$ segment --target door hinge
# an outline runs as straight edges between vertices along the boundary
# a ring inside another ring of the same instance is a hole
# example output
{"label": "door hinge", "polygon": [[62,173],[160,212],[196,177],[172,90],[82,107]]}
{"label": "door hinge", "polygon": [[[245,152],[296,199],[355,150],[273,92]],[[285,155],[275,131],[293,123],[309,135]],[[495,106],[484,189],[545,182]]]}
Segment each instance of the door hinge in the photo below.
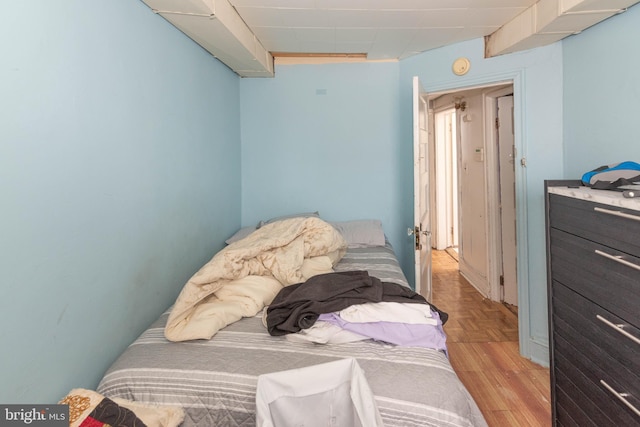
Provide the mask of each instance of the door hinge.
{"label": "door hinge", "polygon": [[499,129],[500,125],[499,118],[496,117],[495,120],[495,128],[498,129]]}
{"label": "door hinge", "polygon": [[500,285],[502,287],[504,287],[505,283],[504,279],[504,275],[501,275],[499,279]]}

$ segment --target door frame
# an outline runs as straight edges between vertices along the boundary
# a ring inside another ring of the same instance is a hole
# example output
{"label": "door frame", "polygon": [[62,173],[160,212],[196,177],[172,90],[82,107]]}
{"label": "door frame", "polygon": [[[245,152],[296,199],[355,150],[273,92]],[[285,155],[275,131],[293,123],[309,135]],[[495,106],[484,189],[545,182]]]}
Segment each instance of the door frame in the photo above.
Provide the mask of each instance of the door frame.
{"label": "door frame", "polygon": [[514,101],[514,143],[517,154],[515,175],[516,203],[517,274],[518,282],[518,315],[519,347],[521,355],[530,359],[542,360],[547,357],[548,349],[548,342],[541,342],[532,336],[530,325],[529,276],[528,262],[527,210],[527,199],[526,142],[524,114],[526,102],[523,86],[525,81],[524,70],[517,70],[510,72],[488,74],[482,77],[465,79],[464,83],[442,82],[426,86],[425,91],[430,95],[441,95],[476,88],[511,83],[513,87]]}

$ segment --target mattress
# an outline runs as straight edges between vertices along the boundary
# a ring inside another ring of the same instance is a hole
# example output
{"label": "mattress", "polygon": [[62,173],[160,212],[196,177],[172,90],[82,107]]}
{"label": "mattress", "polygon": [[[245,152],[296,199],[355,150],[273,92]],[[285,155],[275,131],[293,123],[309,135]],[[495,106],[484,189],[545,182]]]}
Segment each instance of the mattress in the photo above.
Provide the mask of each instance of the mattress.
{"label": "mattress", "polygon": [[[487,426],[476,404],[453,370],[445,352],[428,348],[395,346],[379,341],[367,340],[336,345],[292,341],[283,336],[270,336],[262,321],[262,314],[242,319],[222,329],[211,339],[169,343],[164,336],[164,329],[170,310],[160,316],[109,368],[96,390],[103,395],[159,405],[178,405],[185,409],[184,426],[256,426],[255,398],[258,375],[310,366],[346,358],[355,358],[365,374],[385,426]],[[365,270],[382,281],[408,285],[391,245],[350,249],[336,267],[336,271]]]}

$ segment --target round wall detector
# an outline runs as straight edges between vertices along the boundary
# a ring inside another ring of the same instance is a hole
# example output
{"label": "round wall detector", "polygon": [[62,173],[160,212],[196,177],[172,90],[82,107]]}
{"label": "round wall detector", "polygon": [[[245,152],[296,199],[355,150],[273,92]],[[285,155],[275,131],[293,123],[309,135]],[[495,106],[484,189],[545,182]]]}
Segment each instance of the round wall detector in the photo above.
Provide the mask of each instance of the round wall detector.
{"label": "round wall detector", "polygon": [[462,75],[466,74],[469,70],[470,66],[470,62],[467,58],[463,57],[460,57],[453,62],[452,69],[455,75]]}

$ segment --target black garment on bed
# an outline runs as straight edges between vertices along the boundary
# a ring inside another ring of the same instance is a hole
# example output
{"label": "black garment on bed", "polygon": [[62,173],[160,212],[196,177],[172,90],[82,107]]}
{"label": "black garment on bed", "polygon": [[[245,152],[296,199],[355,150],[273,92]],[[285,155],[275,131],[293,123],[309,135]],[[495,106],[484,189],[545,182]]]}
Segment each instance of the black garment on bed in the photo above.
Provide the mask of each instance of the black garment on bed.
{"label": "black garment on bed", "polygon": [[[383,282],[379,279],[369,275],[367,271],[348,271],[344,272],[323,274],[312,277],[305,282],[287,286],[281,289],[267,309],[266,321],[268,331],[271,335],[275,336],[298,332],[314,325],[320,314],[339,311],[352,305],[375,302],[428,303],[425,298],[405,286],[389,282]],[[438,312],[443,324],[447,321],[448,315],[431,305],[434,310]]]}

